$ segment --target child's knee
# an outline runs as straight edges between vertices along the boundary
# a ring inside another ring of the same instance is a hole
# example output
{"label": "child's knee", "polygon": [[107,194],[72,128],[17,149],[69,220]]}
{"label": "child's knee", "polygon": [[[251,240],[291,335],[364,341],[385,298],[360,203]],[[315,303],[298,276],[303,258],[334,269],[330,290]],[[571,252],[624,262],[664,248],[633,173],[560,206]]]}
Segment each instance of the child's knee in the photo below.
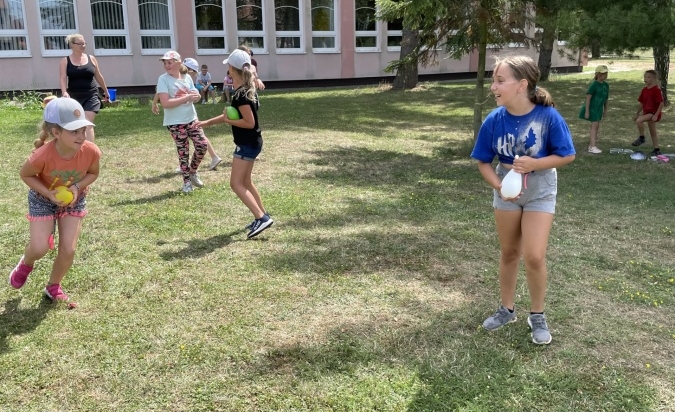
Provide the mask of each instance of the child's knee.
{"label": "child's knee", "polygon": [[31,239],[29,243],[29,248],[30,252],[38,257],[37,260],[43,257],[47,254],[50,249],[49,238],[45,238],[43,239]]}

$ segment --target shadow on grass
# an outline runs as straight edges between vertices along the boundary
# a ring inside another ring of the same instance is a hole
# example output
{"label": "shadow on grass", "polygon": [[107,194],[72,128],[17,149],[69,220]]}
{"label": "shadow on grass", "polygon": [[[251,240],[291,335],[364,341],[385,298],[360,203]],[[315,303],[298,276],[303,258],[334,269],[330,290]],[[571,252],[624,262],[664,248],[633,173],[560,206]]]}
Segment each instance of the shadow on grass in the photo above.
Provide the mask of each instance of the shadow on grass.
{"label": "shadow on grass", "polygon": [[126,179],[126,183],[131,184],[154,184],[161,183],[163,180],[172,179],[179,175],[178,173],[171,172],[167,172],[156,176],[145,177],[139,178],[130,178]]}
{"label": "shadow on grass", "polygon": [[[176,251],[159,253],[163,260],[191,259],[200,258],[218,249],[225,247],[234,242],[242,241],[245,239],[233,239],[234,236],[243,233],[239,229],[226,234],[222,234],[203,239],[205,238],[197,238],[188,242],[187,246],[180,250]],[[161,241],[157,243],[161,246],[168,244],[168,242]]]}
{"label": "shadow on grass", "polygon": [[[278,345],[261,357],[250,373],[253,380],[268,375],[286,377],[289,387],[298,388],[309,382],[340,382],[342,376],[355,382],[351,386],[331,390],[348,392],[350,398],[365,404],[362,410],[370,410],[368,403],[403,397],[411,401],[406,403],[407,411],[526,411],[543,410],[556,411],[585,410],[589,411],[610,410],[652,411],[654,406],[654,392],[645,381],[631,376],[618,376],[612,370],[596,367],[602,363],[600,359],[557,350],[555,346],[539,347],[530,342],[529,331],[522,321],[496,332],[491,333],[475,329],[482,319],[470,315],[472,308],[462,307],[450,314],[427,312],[415,313],[423,327],[416,326],[417,321],[404,325],[379,321],[337,325],[326,334],[324,343],[308,346],[301,344]],[[378,370],[383,386],[370,380],[360,381],[364,371]],[[319,410],[329,399],[311,398]],[[415,376],[399,375],[400,369],[417,371]]]}
{"label": "shadow on grass", "polygon": [[[180,196],[185,195],[179,191],[170,191],[157,195],[144,198],[132,199],[118,202],[110,204],[112,206],[138,205],[160,202],[166,200],[174,198]],[[173,173],[172,176],[176,176]]]}
{"label": "shadow on grass", "polygon": [[9,351],[8,338],[13,335],[20,335],[34,330],[46,317],[48,311],[52,309],[54,305],[43,300],[41,300],[37,307],[25,309],[20,309],[21,298],[16,298],[5,302],[4,313],[0,314],[0,354]]}

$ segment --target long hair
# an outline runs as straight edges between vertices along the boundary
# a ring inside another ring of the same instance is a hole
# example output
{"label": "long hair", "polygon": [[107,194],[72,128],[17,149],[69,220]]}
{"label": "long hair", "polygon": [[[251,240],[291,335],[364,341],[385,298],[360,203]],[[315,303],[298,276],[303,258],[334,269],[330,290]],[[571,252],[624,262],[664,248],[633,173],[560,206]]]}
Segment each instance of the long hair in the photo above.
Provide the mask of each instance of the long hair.
{"label": "long hair", "polygon": [[235,99],[243,93],[249,101],[257,102],[256,91],[255,77],[251,71],[248,65],[245,65],[243,70],[240,70],[232,66],[229,68],[240,76],[243,80],[243,86],[237,89],[234,95]]}
{"label": "long hair", "polygon": [[539,105],[556,107],[551,95],[547,90],[536,85],[540,78],[540,72],[534,61],[529,56],[507,56],[498,59],[495,64],[493,70],[496,70],[500,65],[504,64],[508,66],[511,70],[515,79],[519,81],[525,79],[528,83],[527,88],[529,99],[532,103]]}
{"label": "long hair", "polygon": [[38,137],[33,143],[36,149],[44,145],[50,137],[52,137],[52,128],[62,129],[58,124],[42,121],[39,127]]}

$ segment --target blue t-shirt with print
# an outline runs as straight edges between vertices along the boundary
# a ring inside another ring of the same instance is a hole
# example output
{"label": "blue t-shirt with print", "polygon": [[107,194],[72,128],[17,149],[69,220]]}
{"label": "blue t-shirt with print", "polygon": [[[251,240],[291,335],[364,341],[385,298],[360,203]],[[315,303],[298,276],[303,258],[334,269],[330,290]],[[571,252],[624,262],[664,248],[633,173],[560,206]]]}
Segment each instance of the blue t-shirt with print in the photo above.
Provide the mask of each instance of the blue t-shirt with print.
{"label": "blue t-shirt with print", "polygon": [[538,158],[554,155],[564,157],[575,154],[575,151],[570,131],[565,121],[555,108],[548,106],[536,105],[530,113],[520,116],[509,114],[505,107],[501,106],[492,111],[485,119],[480,129],[471,157],[482,162],[491,163],[496,154],[502,164],[512,164],[516,155]]}

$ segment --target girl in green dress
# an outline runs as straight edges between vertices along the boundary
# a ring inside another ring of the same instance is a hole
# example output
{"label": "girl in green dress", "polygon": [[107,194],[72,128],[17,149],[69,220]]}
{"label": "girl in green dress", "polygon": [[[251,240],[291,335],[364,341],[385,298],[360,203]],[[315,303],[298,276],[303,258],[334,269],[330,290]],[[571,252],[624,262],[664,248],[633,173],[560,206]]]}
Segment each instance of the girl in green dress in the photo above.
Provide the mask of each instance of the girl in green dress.
{"label": "girl in green dress", "polygon": [[600,121],[606,116],[607,112],[609,92],[609,86],[606,82],[608,74],[608,67],[605,65],[600,65],[596,67],[594,80],[590,85],[587,91],[585,103],[582,106],[579,114],[579,118],[587,120],[591,122],[590,131],[590,142],[588,152],[594,154],[599,154],[602,152],[597,146],[597,137]]}

